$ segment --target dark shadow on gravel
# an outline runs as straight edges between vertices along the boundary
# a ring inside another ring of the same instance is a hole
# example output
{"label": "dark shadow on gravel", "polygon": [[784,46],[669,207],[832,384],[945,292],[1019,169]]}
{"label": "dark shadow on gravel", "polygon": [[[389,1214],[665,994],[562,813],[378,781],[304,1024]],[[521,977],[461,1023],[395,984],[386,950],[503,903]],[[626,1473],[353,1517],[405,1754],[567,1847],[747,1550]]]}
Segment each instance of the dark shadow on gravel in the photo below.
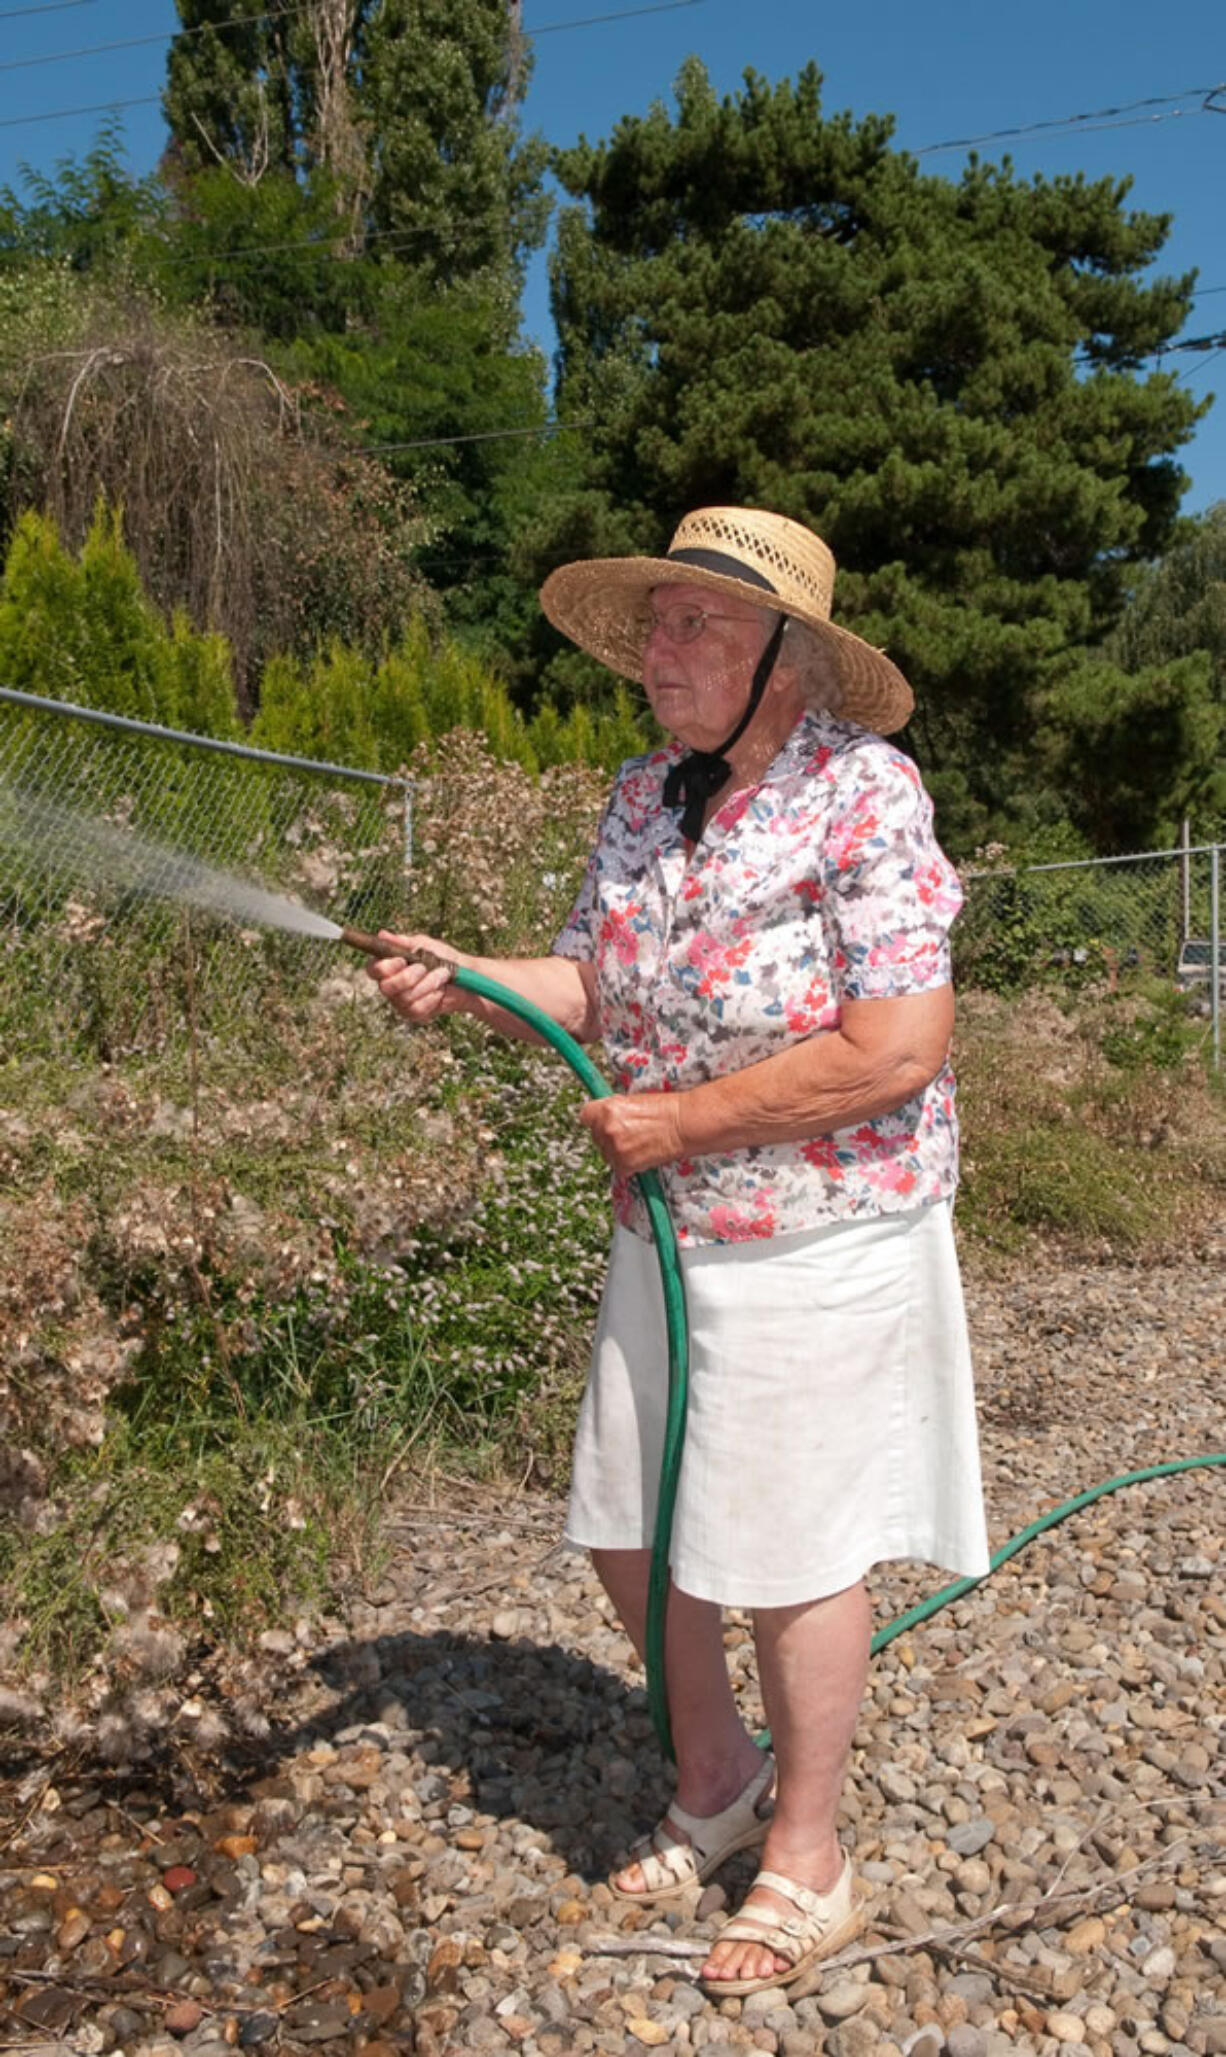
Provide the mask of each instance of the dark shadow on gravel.
{"label": "dark shadow on gravel", "polygon": [[[474,1814],[517,1822],[551,1846],[577,1877],[603,1879],[631,1841],[664,1812],[672,1778],[653,1734],[644,1689],[569,1649],[519,1640],[505,1644],[438,1630],[342,1642],[312,1658],[309,1668],[336,1697],[307,1716],[272,1721],[267,1735],[203,1753],[164,1740],[137,1762],[106,1764],[91,1742],[63,1752],[13,1739],[0,1752],[0,1824],[13,1829],[45,1781],[62,1790],[62,1846],[45,1854],[68,1861],[81,1831],[128,1828],[254,1798],[293,1793],[286,1772],[291,1761],[316,1744],[331,1744],[343,1754],[339,1764],[321,1766],[321,1785],[309,1811],[344,1820],[366,1811],[368,1784],[386,1776],[388,1758],[399,1752],[411,1762],[401,1770],[415,1797],[406,1816],[395,1793],[386,1808],[387,1827],[402,1818],[414,1824],[406,1854],[423,1826],[450,1841]],[[292,1705],[300,1675],[286,1682],[285,1701]],[[362,1753],[363,1739],[379,1753]]]}
{"label": "dark shadow on gravel", "polygon": [[[653,1733],[644,1689],[572,1650],[522,1639],[504,1643],[442,1631],[396,1633],[338,1643],[311,1658],[308,1668],[333,1695],[327,1705],[278,1720],[259,1739],[234,1737],[210,1752],[163,1734],[128,1762],[107,1762],[93,1737],[58,1750],[39,1739],[0,1738],[0,1827],[11,1839],[48,1785],[62,1794],[61,1847],[44,1846],[46,1859],[70,1860],[80,1835],[126,1828],[278,1793],[291,1797],[288,1764],[313,1745],[331,1744],[342,1753],[342,1764],[325,1766],[310,1811],[341,1819],[365,1812],[367,1787],[387,1774],[387,1758],[402,1752],[400,1787],[387,1800],[387,1827],[403,1818],[451,1840],[474,1814],[516,1821],[548,1842],[577,1877],[602,1879],[629,1843],[664,1812],[673,1782]],[[284,1675],[281,1704],[292,1709],[305,1675]],[[359,1764],[366,1727],[378,1752]],[[399,1800],[406,1780],[415,1795],[405,1816]],[[230,1715],[224,1690],[211,1701],[222,1716]],[[263,1706],[276,1705],[271,1682]]]}
{"label": "dark shadow on gravel", "polygon": [[380,1724],[371,1737],[384,1750],[402,1749],[428,1766],[414,1781],[423,1814],[445,1836],[456,1832],[453,1810],[466,1808],[541,1831],[577,1876],[603,1878],[628,1842],[661,1814],[671,1791],[672,1777],[654,1736],[644,1689],[572,1650],[523,1639],[502,1643],[435,1630],[399,1633],[336,1645],[312,1659],[311,1669],[340,1697],[301,1727],[276,1730],[263,1747],[267,1758],[291,1756],[312,1742],[359,1741],[352,1732],[366,1724]]}

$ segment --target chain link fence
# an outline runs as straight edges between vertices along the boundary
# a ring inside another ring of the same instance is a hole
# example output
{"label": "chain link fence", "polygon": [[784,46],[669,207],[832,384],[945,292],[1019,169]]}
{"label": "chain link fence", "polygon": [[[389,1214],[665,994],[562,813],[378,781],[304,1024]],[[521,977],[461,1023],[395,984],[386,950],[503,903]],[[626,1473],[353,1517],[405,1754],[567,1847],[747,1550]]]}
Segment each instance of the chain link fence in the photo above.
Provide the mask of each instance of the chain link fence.
{"label": "chain link fence", "polygon": [[967,902],[954,934],[958,982],[1006,992],[1044,982],[1065,987],[1103,980],[1112,987],[1157,979],[1183,990],[1213,1021],[1213,1062],[1220,1062],[1220,1014],[1226,991],[1226,952],[1221,923],[1222,845],[1206,845],[1113,858],[971,872],[963,877]]}
{"label": "chain link fence", "polygon": [[[338,922],[373,928],[398,921],[405,910],[411,849],[412,789],[404,779],[260,751],[0,688],[0,940],[7,966],[0,1008],[0,1031],[9,1050],[47,1036],[46,998],[64,988],[58,1030],[104,1054],[161,1046],[194,1024],[232,1034],[258,1018],[265,998],[308,990],[336,964],[330,945],[315,938],[250,926],[176,897],[186,875],[199,865],[292,898]],[[127,850],[132,864],[110,861]]]}

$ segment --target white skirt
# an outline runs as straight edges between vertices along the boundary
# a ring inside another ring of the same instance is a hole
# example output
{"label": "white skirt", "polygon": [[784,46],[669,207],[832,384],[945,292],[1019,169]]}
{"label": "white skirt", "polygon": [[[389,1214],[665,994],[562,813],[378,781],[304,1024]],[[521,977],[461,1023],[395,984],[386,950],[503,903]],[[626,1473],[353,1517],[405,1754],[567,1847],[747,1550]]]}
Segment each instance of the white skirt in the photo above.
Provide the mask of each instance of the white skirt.
{"label": "white skirt", "polygon": [[[980,1576],[989,1570],[970,1353],[949,1202],[768,1240],[692,1247],[681,1252],[690,1332],[689,1405],[670,1556],[674,1584],[693,1597],[741,1607],[789,1606],[828,1596],[857,1582],[877,1560],[919,1558],[958,1575]],[[615,1233],[589,1378],[578,1422],[565,1540],[579,1548],[643,1548],[652,1542],[667,1403],[667,1343],[657,1257],[651,1244],[620,1228]]]}

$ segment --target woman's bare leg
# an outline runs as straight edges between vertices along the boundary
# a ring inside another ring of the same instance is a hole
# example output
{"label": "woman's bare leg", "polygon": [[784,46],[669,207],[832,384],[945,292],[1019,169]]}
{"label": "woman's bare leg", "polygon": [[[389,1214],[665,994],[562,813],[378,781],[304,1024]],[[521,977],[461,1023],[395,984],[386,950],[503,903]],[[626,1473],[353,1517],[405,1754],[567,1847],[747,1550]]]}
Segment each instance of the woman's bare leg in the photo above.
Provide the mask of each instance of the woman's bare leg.
{"label": "woman's bare leg", "polygon": [[[761,1864],[818,1893],[828,1892],[838,1880],[842,1859],[836,1835],[836,1820],[848,1756],[864,1692],[869,1654],[870,1607],[862,1582],[828,1598],[795,1607],[755,1611],[755,1634],[761,1686],[778,1768],[776,1802]],[[706,1980],[766,1978],[785,1963],[759,1943],[717,1942],[701,1972]],[[769,1889],[754,1887],[745,1905],[766,1914],[793,1915],[796,1910]]]}
{"label": "woman's bare leg", "polygon": [[[763,1759],[737,1712],[727,1669],[719,1607],[670,1588],[666,1621],[666,1670],[670,1720],[677,1757],[677,1803],[698,1817],[719,1813],[742,1791]],[[649,1550],[593,1550],[592,1562],[635,1647],[644,1655],[650,1558]],[[643,1891],[644,1879],[636,1863],[617,1876],[624,1891]]]}

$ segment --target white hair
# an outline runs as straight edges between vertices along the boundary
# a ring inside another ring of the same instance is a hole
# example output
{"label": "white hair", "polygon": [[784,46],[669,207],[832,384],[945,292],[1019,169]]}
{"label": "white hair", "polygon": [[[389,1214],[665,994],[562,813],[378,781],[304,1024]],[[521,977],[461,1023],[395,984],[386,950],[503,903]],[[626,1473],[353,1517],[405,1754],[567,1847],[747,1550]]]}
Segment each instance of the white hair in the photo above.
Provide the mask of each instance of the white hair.
{"label": "white hair", "polygon": [[780,654],[793,672],[809,710],[822,710],[838,714],[844,701],[837,653],[831,643],[795,617],[787,617]]}

